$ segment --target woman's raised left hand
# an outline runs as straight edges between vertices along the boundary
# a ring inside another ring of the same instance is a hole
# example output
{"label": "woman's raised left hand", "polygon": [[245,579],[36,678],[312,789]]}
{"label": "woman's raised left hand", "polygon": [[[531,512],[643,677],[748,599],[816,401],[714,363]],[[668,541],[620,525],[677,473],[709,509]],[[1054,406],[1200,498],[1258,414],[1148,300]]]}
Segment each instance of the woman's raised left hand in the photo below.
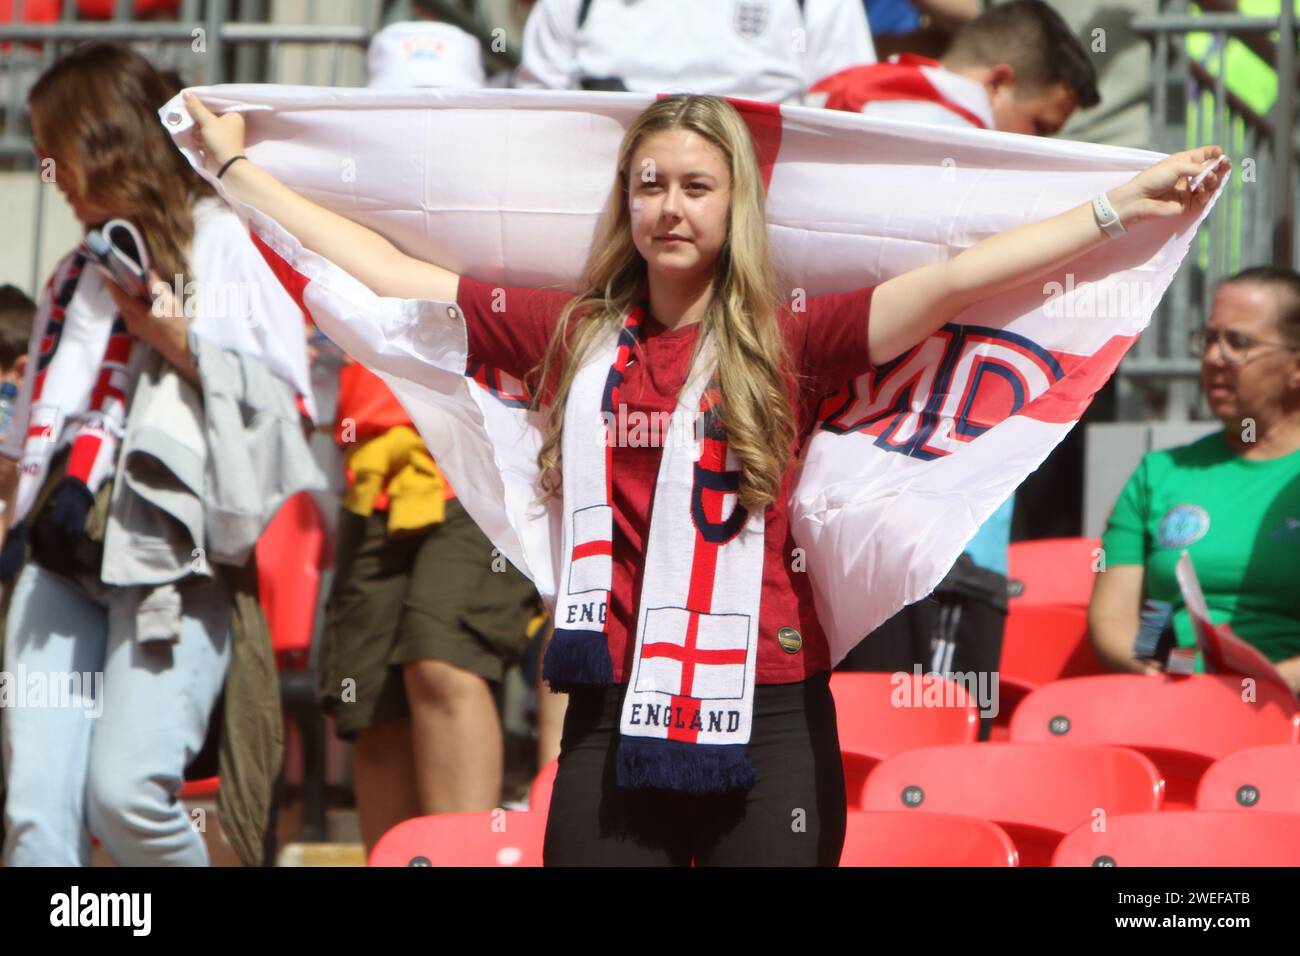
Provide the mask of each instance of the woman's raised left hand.
{"label": "woman's raised left hand", "polygon": [[[1177,216],[1208,201],[1228,174],[1231,164],[1219,146],[1213,145],[1174,154],[1144,170],[1127,183],[1106,193],[1125,226],[1149,219]],[[1206,169],[1210,170],[1194,192],[1190,188],[1193,181]]]}

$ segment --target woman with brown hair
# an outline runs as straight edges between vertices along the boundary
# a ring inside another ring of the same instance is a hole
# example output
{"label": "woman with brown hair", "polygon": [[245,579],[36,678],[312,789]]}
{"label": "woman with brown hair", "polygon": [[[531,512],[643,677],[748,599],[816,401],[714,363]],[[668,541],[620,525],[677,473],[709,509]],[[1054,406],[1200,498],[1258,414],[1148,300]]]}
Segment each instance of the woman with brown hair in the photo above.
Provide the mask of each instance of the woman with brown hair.
{"label": "woman with brown hair", "polygon": [[[648,106],[623,134],[608,200],[578,294],[523,288],[499,288],[404,254],[379,234],[309,202],[242,155],[245,119],[235,110],[217,117],[193,95],[185,101],[201,131],[206,161],[236,198],[271,217],[312,251],[333,261],[381,296],[436,301],[419,330],[426,361],[457,375],[480,363],[526,381],[547,425],[538,460],[538,494],[558,497],[556,630],[543,667],[548,682],[571,693],[545,838],[547,864],[645,865],[836,864],[842,844],[847,810],[829,682],[830,650],[806,578],[790,567],[789,494],[820,397],[843,382],[899,356],[965,309],[1067,263],[1103,242],[1114,222],[1177,215],[1202,202],[1220,181],[1211,173],[1205,194],[1190,193],[1188,180],[1222,152],[1214,146],[1169,157],[1093,203],[982,241],[951,260],[920,268],[873,287],[786,304],[770,251],[762,180],[747,126],[730,103],[708,96],[668,96]],[[621,440],[628,426],[649,440]]]}
{"label": "woman with brown hair", "polygon": [[[150,263],[151,300],[131,297],[100,271],[84,243],[58,263],[45,290],[29,346],[29,368],[6,456],[23,459],[11,535],[27,535],[32,555],[15,583],[5,631],[4,668],[42,686],[45,705],[7,708],[2,732],[6,782],[4,862],[8,865],[85,865],[94,834],[118,865],[202,865],[208,861],[204,843],[177,798],[187,764],[199,753],[231,659],[231,594],[214,566],[226,549],[206,528],[224,499],[208,494],[212,470],[237,457],[231,447],[213,447],[213,417],[236,386],[204,371],[231,355],[255,376],[263,366],[291,416],[275,415],[274,471],[309,455],[294,406],[294,393],[310,402],[301,314],[275,282],[240,222],[177,152],[157,121],[156,110],[175,92],[142,56],[122,44],[96,42],[82,46],[47,69],[29,95],[36,151],[87,230],[121,218],[135,227]],[[100,547],[92,545],[87,519],[111,494]],[[146,392],[160,411],[149,429],[136,425]],[[130,483],[121,479],[131,450],[147,461]],[[257,508],[243,517],[248,548],[261,530]],[[255,467],[240,479],[262,489],[267,475]],[[278,502],[297,488],[278,487],[261,500]],[[162,525],[166,534],[149,547],[146,530]]]}

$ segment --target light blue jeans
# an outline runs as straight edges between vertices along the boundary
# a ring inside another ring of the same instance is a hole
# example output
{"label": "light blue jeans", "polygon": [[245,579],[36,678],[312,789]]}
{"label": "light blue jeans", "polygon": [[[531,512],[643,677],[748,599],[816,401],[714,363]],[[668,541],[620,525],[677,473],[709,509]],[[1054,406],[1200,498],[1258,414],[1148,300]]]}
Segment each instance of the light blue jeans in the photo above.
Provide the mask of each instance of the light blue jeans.
{"label": "light blue jeans", "polygon": [[[136,642],[135,612],[145,590],[137,588],[101,588],[95,595],[74,581],[29,562],[16,581],[6,625],[4,672],[17,699],[0,697],[4,705],[2,741],[6,778],[4,865],[78,866],[90,864],[92,833],[118,865],[208,865],[204,839],[178,799],[185,767],[202,747],[212,709],[222,689],[230,657],[230,597],[218,581],[183,588],[181,636],[177,642]],[[66,692],[80,688],[80,698]]]}

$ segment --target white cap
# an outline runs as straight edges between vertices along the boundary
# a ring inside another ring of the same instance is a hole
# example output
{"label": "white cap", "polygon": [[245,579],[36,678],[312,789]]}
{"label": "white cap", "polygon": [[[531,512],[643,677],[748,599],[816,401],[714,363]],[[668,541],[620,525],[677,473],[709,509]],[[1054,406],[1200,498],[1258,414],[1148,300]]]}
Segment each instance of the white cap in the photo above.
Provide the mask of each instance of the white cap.
{"label": "white cap", "polygon": [[431,21],[410,21],[395,23],[381,30],[372,38],[367,55],[369,87],[376,88],[438,87],[460,89],[475,89],[484,86],[485,77],[480,43],[475,37],[451,24]]}

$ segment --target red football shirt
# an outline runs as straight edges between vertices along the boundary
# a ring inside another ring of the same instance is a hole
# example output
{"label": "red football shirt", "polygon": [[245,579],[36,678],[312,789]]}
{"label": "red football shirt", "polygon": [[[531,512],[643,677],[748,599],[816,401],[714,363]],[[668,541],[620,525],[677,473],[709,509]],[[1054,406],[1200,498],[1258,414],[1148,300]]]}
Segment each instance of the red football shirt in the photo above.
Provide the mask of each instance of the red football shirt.
{"label": "red football shirt", "polygon": [[[759,624],[757,682],[765,685],[800,681],[830,668],[829,647],[814,610],[812,585],[806,571],[793,569],[796,545],[790,533],[787,501],[798,470],[795,464],[785,474],[781,497],[765,511],[765,553]],[[799,419],[794,451],[800,450],[813,426],[820,399],[868,369],[867,324],[873,287],[810,299],[803,311],[785,310],[782,319],[790,359],[800,382],[793,398]],[[470,362],[481,362],[523,380],[529,378],[541,362],[560,313],[572,294],[563,291],[495,286],[461,276],[457,299],[466,321]],[[641,597],[644,556],[661,454],[660,447],[618,447],[613,451],[613,577],[607,628],[616,682],[627,680],[635,641],[630,639]],[[619,401],[654,422],[656,413],[671,414],[689,371],[699,325],[669,330],[648,315],[642,341],[629,362]],[[801,650],[786,653],[775,637],[781,627],[794,627],[803,638]]]}

